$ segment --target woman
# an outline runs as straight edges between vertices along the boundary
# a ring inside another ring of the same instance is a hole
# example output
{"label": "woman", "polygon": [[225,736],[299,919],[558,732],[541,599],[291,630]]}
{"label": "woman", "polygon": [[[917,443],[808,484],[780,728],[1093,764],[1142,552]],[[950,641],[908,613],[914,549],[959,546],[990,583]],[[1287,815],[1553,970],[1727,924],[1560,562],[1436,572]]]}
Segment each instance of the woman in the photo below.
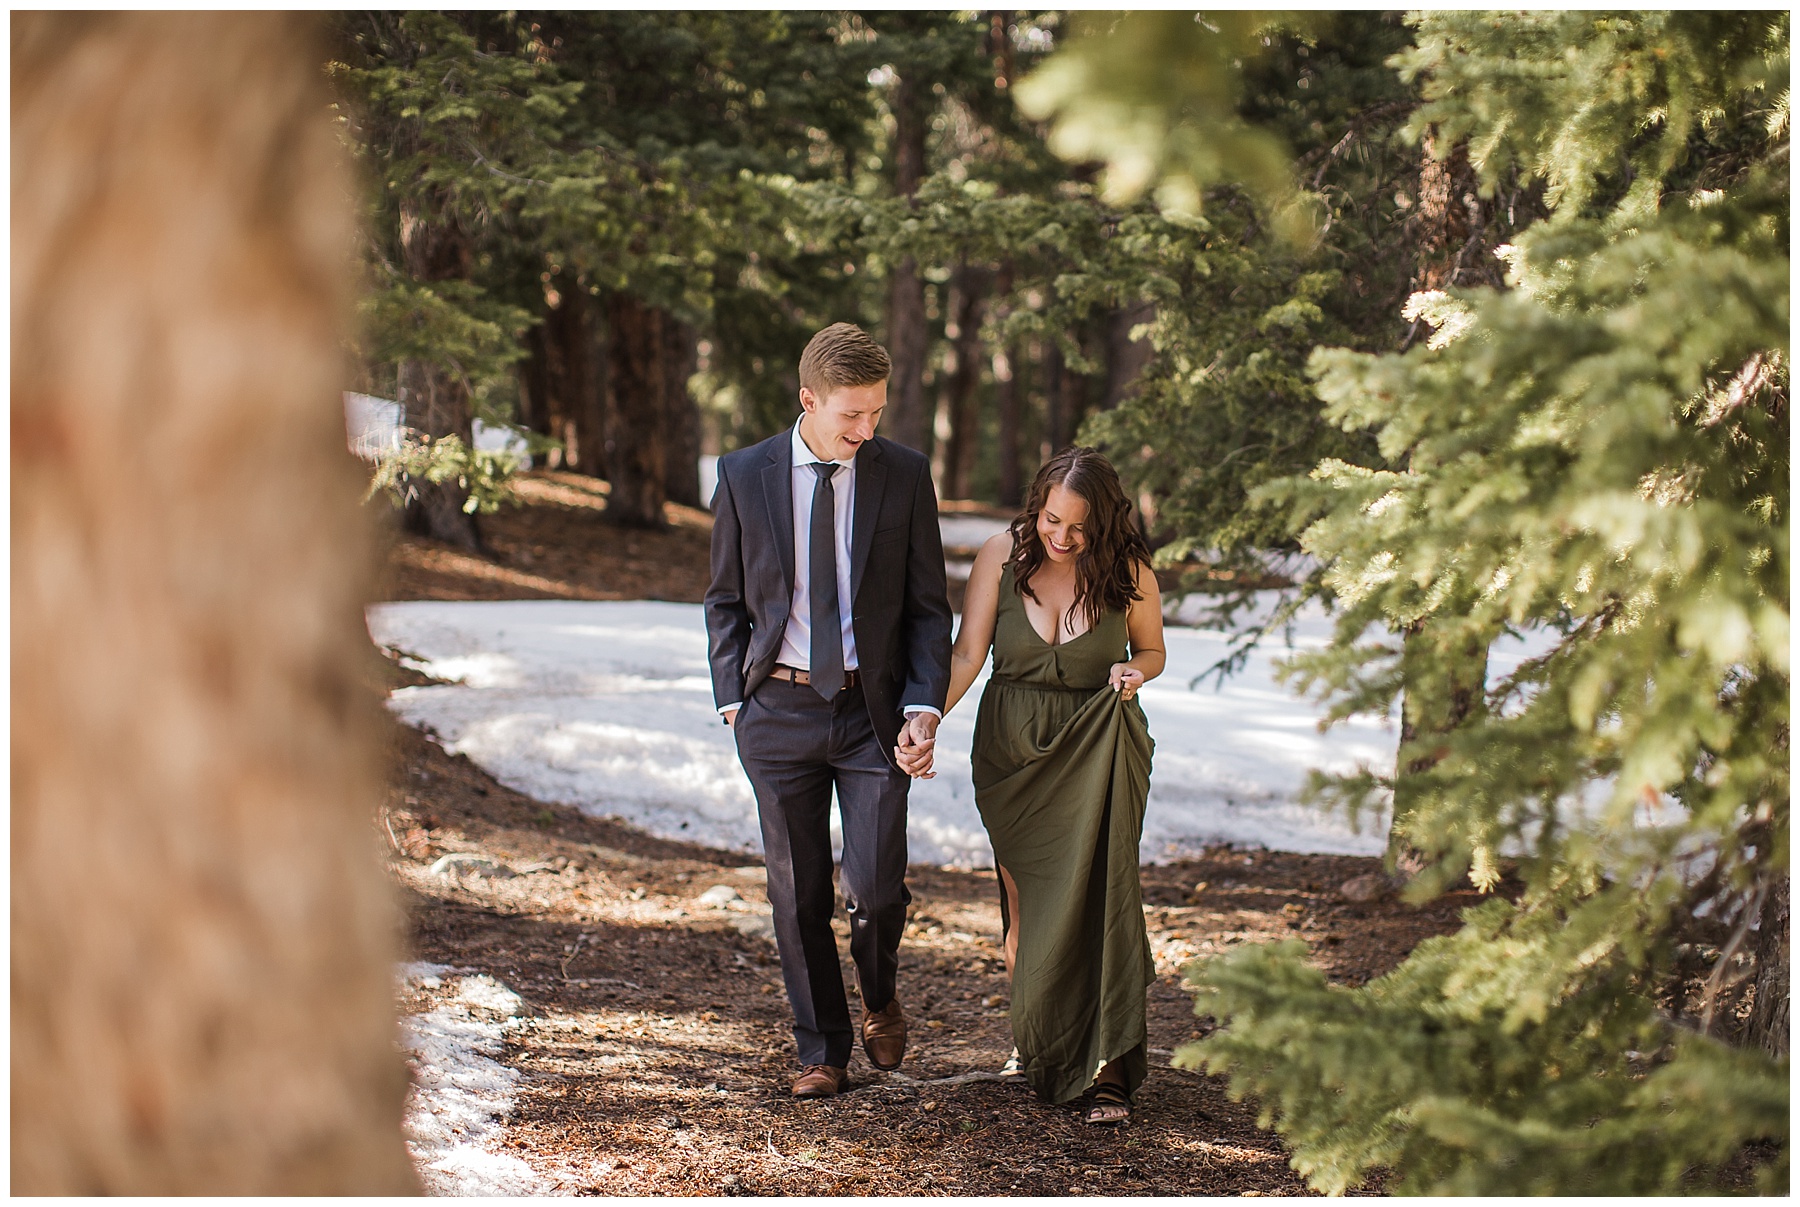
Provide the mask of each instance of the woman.
{"label": "woman", "polygon": [[1073,446],[1044,464],[1011,531],[986,541],[973,565],[954,651],[946,712],[969,690],[992,648],[995,666],[977,713],[972,762],[977,805],[994,847],[1001,885],[1004,946],[1012,987],[1011,1017],[1018,1064],[1040,1098],[1063,1103],[1093,1090],[1086,1122],[1113,1125],[1129,1118],[1132,1095],[1147,1073],[1145,989],[1155,975],[1141,908],[1138,855],[1153,744],[1136,693],[1165,667],[1160,599],[1144,543],[1114,469],[1097,450]]}

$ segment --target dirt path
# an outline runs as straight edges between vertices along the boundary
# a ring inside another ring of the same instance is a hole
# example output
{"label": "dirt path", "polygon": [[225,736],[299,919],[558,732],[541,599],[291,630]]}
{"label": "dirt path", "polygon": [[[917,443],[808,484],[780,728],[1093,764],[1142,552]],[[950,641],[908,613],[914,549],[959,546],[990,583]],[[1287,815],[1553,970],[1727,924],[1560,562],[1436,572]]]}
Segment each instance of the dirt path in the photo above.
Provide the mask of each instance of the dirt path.
{"label": "dirt path", "polygon": [[[414,958],[492,976],[524,999],[524,1018],[510,1030],[502,1062],[524,1074],[504,1148],[569,1194],[1305,1194],[1276,1137],[1255,1127],[1253,1106],[1229,1102],[1219,1080],[1167,1066],[1173,1049],[1203,1033],[1176,970],[1196,955],[1297,934],[1313,943],[1317,963],[1336,979],[1355,983],[1389,968],[1424,935],[1450,931],[1462,894],[1417,911],[1393,902],[1359,905],[1337,899],[1334,886],[1374,868],[1375,860],[1219,850],[1205,859],[1144,869],[1147,920],[1162,975],[1149,991],[1152,1072],[1131,1125],[1113,1132],[1083,1126],[1075,1110],[1039,1104],[1024,1086],[991,1078],[1010,1046],[993,874],[915,867],[908,878],[915,900],[901,958],[901,989],[915,1039],[900,1073],[879,1074],[855,1057],[852,1091],[827,1102],[795,1102],[785,1094],[795,1053],[773,945],[768,941],[762,869],[755,858],[655,839],[629,827],[517,795],[415,731],[397,728],[396,773],[382,827],[410,918]],[[453,852],[490,861],[488,871],[431,867]],[[697,899],[720,885],[738,899],[716,908]],[[403,1006],[412,1014],[432,1005],[432,991],[417,991]]]}

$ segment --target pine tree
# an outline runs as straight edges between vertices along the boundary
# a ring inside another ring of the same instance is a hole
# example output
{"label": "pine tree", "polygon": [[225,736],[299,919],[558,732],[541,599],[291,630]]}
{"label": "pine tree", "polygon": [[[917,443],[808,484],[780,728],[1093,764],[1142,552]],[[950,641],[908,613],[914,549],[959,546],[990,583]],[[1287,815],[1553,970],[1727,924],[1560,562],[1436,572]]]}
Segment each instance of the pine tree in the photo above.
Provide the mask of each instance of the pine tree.
{"label": "pine tree", "polygon": [[[1421,718],[1399,755],[1411,773],[1403,836],[1426,863],[1408,893],[1422,899],[1464,877],[1493,890],[1511,865],[1518,887],[1468,912],[1460,933],[1424,943],[1395,971],[1358,988],[1327,984],[1298,942],[1242,950],[1192,969],[1198,1011],[1222,1025],[1178,1058],[1230,1076],[1233,1093],[1255,1096],[1314,1188],[1343,1192],[1388,1169],[1391,1190],[1446,1193],[1662,1193],[1723,1187],[1727,1162],[1751,1159],[1763,1189],[1786,1190],[1787,1058],[1770,1019],[1785,1019],[1788,855],[1788,371],[1787,16],[1781,13],[1453,13],[1411,17],[1416,42],[1392,63],[1422,96],[1408,133],[1445,160],[1460,146],[1489,199],[1511,176],[1541,183],[1549,213],[1503,247],[1504,285],[1415,293],[1403,313],[1431,335],[1400,354],[1320,348],[1308,362],[1328,423],[1375,439],[1381,464],[1334,459],[1254,494],[1297,531],[1338,611],[1333,646],[1292,662],[1294,683],[1328,703],[1331,717],[1394,712],[1403,695],[1450,700],[1469,662],[1506,634],[1529,633],[1547,649],[1491,681],[1454,728]],[[1385,806],[1396,784],[1385,768],[1315,781],[1323,801],[1365,816]]]}

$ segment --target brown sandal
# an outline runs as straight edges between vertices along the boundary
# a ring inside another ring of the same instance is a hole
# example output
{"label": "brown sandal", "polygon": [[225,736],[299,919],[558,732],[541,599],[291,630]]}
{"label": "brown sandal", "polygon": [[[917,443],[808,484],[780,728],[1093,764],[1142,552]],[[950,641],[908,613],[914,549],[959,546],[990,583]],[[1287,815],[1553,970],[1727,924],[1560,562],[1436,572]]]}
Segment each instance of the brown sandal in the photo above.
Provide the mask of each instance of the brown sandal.
{"label": "brown sandal", "polygon": [[[1095,1084],[1089,1108],[1083,1120],[1089,1125],[1110,1127],[1122,1124],[1131,1118],[1131,1102],[1122,1085],[1108,1081],[1100,1081]],[[1124,1110],[1122,1114],[1108,1113],[1120,1109]]]}

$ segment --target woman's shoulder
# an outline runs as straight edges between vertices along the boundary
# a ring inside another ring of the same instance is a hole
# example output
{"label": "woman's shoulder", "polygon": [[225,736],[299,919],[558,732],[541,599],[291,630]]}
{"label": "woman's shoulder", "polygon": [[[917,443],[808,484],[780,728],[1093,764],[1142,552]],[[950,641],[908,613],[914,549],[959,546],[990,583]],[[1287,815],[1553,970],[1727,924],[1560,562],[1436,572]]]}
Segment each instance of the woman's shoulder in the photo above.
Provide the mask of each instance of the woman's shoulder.
{"label": "woman's shoulder", "polygon": [[1010,532],[1003,532],[987,538],[978,551],[975,565],[984,569],[991,568],[997,573],[1004,569],[1010,560],[1012,549],[1012,538]]}

